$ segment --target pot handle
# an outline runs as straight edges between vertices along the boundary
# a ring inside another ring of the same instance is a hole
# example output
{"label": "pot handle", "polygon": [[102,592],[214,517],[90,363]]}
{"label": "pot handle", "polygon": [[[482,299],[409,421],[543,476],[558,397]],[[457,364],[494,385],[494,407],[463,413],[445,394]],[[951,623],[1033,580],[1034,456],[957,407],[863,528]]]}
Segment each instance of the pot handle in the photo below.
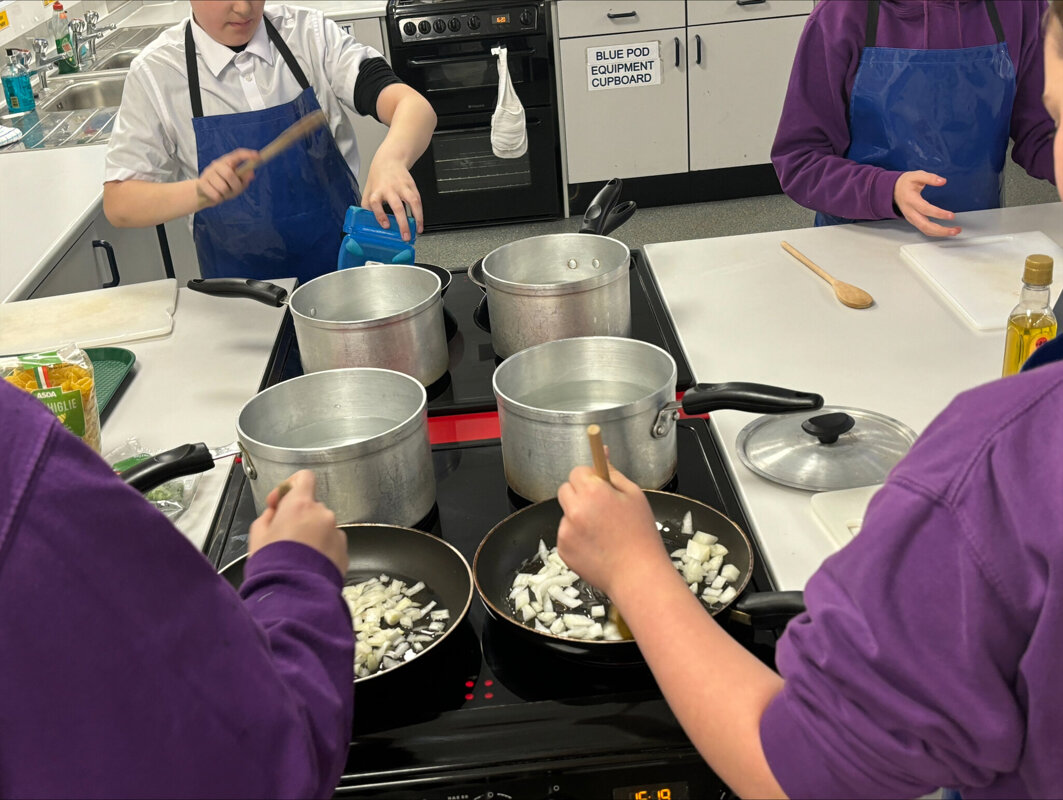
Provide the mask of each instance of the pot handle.
{"label": "pot handle", "polygon": [[603,228],[610,212],[618,199],[623,187],[622,179],[614,178],[607,182],[591,201],[586,210],[579,231],[580,233],[603,234]]}
{"label": "pot handle", "polygon": [[212,279],[192,279],[188,281],[187,288],[204,294],[241,297],[254,300],[271,306],[279,307],[285,303],[288,293],[283,287],[267,282],[252,279],[232,278],[214,278]]}
{"label": "pot handle", "polygon": [[685,393],[682,399],[682,408],[689,416],[727,409],[758,413],[782,413],[820,409],[824,402],[821,395],[756,383],[738,382],[728,382],[715,384],[699,384]]}
{"label": "pot handle", "polygon": [[120,473],[122,480],[141,493],[145,493],[172,479],[203,472],[213,468],[215,462],[211,452],[204,443],[183,445],[153,456]]}
{"label": "pot handle", "polygon": [[608,214],[601,228],[600,235],[609,235],[633,216],[637,207],[635,202],[631,200],[625,200],[614,207]]}
{"label": "pot handle", "polygon": [[730,617],[737,622],[750,626],[757,630],[772,629],[784,627],[788,622],[806,610],[802,591],[781,591],[779,592],[749,592],[737,599],[730,609]]}

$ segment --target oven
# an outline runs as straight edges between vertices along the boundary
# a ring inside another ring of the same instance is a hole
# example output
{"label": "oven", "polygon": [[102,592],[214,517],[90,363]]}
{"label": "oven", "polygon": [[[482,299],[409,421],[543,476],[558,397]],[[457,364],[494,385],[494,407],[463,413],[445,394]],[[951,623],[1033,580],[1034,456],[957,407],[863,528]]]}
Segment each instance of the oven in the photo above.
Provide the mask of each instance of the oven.
{"label": "oven", "polygon": [[[562,207],[557,103],[547,5],[543,0],[519,4],[473,0],[389,0],[387,18],[389,46],[394,73],[428,99],[437,115],[437,128],[428,149],[410,170],[422,197],[426,230],[561,217]],[[528,151],[519,158],[501,159],[493,154],[490,141],[491,119],[498,96],[497,58],[490,50],[502,44],[507,48],[510,77],[526,114]]]}
{"label": "oven", "polygon": [[[357,691],[351,746],[336,796],[419,800],[645,798],[660,800],[733,796],[699,756],[668,707],[645,664],[599,665],[554,653],[490,618],[476,596],[466,619],[431,653]],[[493,526],[527,503],[507,489],[491,377],[498,362],[488,333],[476,325],[473,313],[482,292],[459,270],[444,299],[451,359],[446,376],[428,389],[429,428],[437,490],[437,505],[417,526],[451,542],[471,564],[478,544]],[[677,431],[678,472],[666,488],[714,506],[746,530],[750,528],[707,419],[680,419]],[[636,249],[631,266],[632,336],[670,351],[677,363],[677,393],[691,387],[694,381],[652,274]],[[246,553],[248,531],[256,511],[247,481],[239,464],[232,469],[207,542],[207,557],[219,567]],[[289,315],[282,329],[262,388],[302,372]],[[753,630],[718,617],[736,639],[768,664],[773,663],[775,632]],[[754,540],[753,591],[771,591],[774,587]]]}

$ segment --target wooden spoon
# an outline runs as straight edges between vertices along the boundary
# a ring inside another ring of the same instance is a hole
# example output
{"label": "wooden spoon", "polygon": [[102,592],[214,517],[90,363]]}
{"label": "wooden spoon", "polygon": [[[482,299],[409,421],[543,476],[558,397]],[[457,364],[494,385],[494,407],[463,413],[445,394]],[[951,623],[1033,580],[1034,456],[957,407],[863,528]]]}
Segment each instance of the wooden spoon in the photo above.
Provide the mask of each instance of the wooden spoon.
{"label": "wooden spoon", "polygon": [[781,241],[781,245],[784,250],[793,256],[803,264],[826,281],[833,287],[836,297],[842,304],[855,309],[862,309],[870,307],[874,301],[871,295],[865,291],[853,285],[836,279],[785,241]]}
{"label": "wooden spoon", "polygon": [[[587,432],[589,440],[596,474],[608,484],[612,485],[609,476],[608,463],[601,435],[600,425],[593,424],[587,427]],[[608,619],[616,625],[622,638],[628,640],[634,638],[626,623],[621,616],[616,606],[611,604],[608,613]]]}

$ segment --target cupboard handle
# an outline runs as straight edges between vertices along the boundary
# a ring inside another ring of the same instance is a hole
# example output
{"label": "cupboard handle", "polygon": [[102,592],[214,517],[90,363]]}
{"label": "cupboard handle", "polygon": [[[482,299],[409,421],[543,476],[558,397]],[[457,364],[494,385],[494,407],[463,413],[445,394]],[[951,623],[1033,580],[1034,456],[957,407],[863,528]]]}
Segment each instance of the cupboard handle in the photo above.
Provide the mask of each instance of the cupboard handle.
{"label": "cupboard handle", "polygon": [[675,53],[675,67],[678,68],[680,67],[680,41],[678,37],[674,37]]}
{"label": "cupboard handle", "polygon": [[701,66],[702,60],[702,40],[699,34],[695,34],[696,50],[696,64]]}
{"label": "cupboard handle", "polygon": [[766,2],[766,0],[736,0],[737,5],[742,6],[746,6],[753,5],[762,4]]}
{"label": "cupboard handle", "polygon": [[607,18],[612,19],[631,18],[637,16],[637,11],[633,11],[617,13],[611,12],[607,12]]}
{"label": "cupboard handle", "polygon": [[95,248],[103,248],[107,256],[108,264],[112,279],[111,281],[103,283],[101,288],[111,288],[119,285],[120,278],[113,247],[110,243],[104,240],[92,240],[92,246]]}

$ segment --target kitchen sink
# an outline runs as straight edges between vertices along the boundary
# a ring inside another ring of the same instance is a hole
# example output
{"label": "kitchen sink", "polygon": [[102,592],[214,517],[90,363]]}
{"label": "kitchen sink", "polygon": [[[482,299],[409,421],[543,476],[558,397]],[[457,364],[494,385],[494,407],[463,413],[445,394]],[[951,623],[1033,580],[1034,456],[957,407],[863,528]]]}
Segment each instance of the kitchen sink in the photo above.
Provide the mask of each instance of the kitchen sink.
{"label": "kitchen sink", "polygon": [[140,48],[128,48],[100,54],[91,65],[89,68],[92,71],[122,69],[127,69],[130,65],[133,59],[141,52]]}
{"label": "kitchen sink", "polygon": [[120,106],[126,73],[117,75],[74,80],[58,89],[43,101],[38,103],[38,109],[45,112],[115,107]]}

